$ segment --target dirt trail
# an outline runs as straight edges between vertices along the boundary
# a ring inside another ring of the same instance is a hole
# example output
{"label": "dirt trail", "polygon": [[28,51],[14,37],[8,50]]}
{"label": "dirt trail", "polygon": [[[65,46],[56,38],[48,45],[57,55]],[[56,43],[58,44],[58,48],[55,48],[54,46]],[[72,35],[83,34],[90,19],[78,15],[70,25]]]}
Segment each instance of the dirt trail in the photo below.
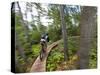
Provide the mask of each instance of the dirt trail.
{"label": "dirt trail", "polygon": [[57,47],[60,41],[61,43],[61,40],[60,40],[56,42],[55,42],[47,47],[47,50],[46,55],[43,61],[40,60],[40,56],[39,55],[33,64],[31,68],[30,72],[45,72],[46,70],[46,62],[48,55],[52,49],[56,47],[56,45]]}

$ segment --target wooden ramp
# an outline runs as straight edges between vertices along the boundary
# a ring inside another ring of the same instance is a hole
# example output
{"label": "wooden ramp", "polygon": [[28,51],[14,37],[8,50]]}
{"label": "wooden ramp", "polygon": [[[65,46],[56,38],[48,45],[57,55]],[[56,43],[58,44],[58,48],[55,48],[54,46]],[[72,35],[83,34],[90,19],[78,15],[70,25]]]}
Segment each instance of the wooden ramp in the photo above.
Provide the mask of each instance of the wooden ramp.
{"label": "wooden ramp", "polygon": [[45,72],[46,70],[46,62],[48,55],[52,49],[56,47],[56,45],[57,47],[60,41],[61,43],[61,40],[60,40],[56,42],[55,42],[47,47],[47,51],[45,57],[43,61],[40,60],[40,56],[39,55],[33,64],[31,68],[30,72]]}

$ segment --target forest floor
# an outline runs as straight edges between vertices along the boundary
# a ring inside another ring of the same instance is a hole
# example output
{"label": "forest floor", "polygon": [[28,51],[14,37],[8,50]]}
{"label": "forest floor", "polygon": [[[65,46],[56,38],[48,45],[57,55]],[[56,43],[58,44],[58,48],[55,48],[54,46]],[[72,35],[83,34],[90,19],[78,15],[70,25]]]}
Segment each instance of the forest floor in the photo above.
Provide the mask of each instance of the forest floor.
{"label": "forest floor", "polygon": [[40,60],[40,56],[39,55],[33,64],[31,68],[30,72],[45,72],[46,70],[46,63],[48,55],[52,49],[56,47],[57,45],[58,47],[58,44],[62,41],[60,40],[56,42],[55,42],[47,47],[47,51],[43,61]]}

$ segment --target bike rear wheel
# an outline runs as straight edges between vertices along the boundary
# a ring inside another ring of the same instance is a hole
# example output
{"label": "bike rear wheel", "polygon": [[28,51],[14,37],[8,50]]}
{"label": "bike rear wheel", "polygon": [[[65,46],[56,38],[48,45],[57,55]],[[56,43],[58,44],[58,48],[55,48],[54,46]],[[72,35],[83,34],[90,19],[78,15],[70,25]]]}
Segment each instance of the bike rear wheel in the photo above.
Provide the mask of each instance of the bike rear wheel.
{"label": "bike rear wheel", "polygon": [[42,61],[45,55],[45,52],[42,50],[41,49],[40,56],[40,60]]}
{"label": "bike rear wheel", "polygon": [[40,59],[42,62],[43,55],[42,50],[40,53]]}

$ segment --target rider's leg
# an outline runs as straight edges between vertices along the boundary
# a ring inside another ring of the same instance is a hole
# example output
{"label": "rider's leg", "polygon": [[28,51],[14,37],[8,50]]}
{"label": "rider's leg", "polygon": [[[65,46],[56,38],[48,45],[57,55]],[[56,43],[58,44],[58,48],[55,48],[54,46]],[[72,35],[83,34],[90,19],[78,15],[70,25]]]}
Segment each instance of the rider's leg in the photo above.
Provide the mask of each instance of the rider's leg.
{"label": "rider's leg", "polygon": [[41,44],[43,52],[46,52],[47,48],[47,42],[46,41],[42,41]]}
{"label": "rider's leg", "polygon": [[43,47],[44,48],[44,52],[46,52],[47,48],[47,45],[45,41]]}

